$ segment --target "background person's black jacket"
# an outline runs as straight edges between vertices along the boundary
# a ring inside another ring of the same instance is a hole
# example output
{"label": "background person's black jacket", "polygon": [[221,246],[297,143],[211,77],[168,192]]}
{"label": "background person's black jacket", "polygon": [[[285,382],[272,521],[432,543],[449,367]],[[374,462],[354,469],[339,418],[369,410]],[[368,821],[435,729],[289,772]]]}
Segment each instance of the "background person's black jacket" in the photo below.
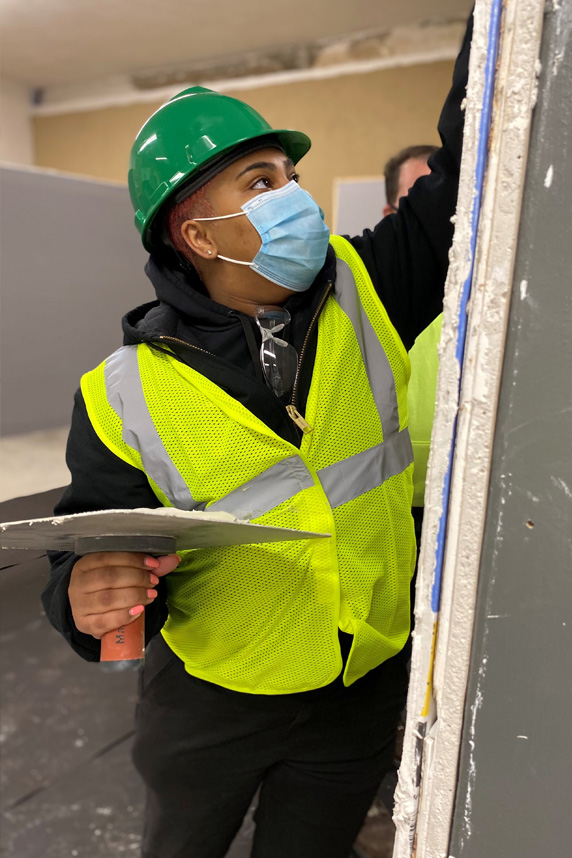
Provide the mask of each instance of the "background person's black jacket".
{"label": "background person's black jacket", "polygon": [[[455,211],[463,132],[463,115],[461,103],[465,96],[472,22],[471,18],[455,68],[452,88],[446,100],[438,125],[443,147],[430,158],[431,174],[418,180],[407,196],[401,200],[398,213],[385,218],[372,230],[350,240],[367,266],[372,282],[407,350],[419,335],[441,311],[452,233],[451,218]],[[276,433],[299,447],[300,435],[281,402],[264,383],[259,358],[260,336],[253,319],[208,299],[193,269],[184,270],[166,259],[150,257],[146,270],[159,299],[134,310],[123,318],[124,345],[146,342],[160,344],[159,336],[173,337],[190,345],[168,343],[179,358],[214,381],[264,421]],[[143,472],[125,463],[103,445],[90,424],[81,392],[77,391],[66,459],[73,479],[54,511],[59,515],[103,509],[160,506]],[[316,343],[316,324],[311,325],[326,291],[335,280],[335,257],[330,247],[325,264],[309,291],[292,295],[285,304],[293,319],[285,334],[300,354],[310,326],[311,332],[304,353],[296,407],[303,414],[312,374]],[[75,629],[67,592],[72,568],[78,558],[73,553],[51,552],[52,576],[41,597],[49,621],[86,660],[99,660],[100,641]],[[167,616],[164,579],[160,580],[157,599],[145,609],[147,640],[159,632]]]}

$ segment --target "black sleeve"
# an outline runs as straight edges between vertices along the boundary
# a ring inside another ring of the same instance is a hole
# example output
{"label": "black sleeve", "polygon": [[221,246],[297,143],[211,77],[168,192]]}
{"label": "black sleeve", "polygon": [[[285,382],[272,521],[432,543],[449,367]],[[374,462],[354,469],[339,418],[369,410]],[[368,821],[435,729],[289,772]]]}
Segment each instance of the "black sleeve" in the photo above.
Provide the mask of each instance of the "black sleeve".
{"label": "black sleeve", "polygon": [[[53,511],[57,515],[62,515],[106,509],[155,508],[161,506],[150,486],[145,474],[117,457],[100,441],[89,420],[82,394],[79,390],[76,394],[72,423],[67,445],[66,460],[73,479]],[[74,623],[69,602],[68,589],[72,569],[79,556],[69,552],[48,552],[51,566],[51,577],[42,594],[42,602],[49,621],[82,657],[91,661],[99,660],[100,642],[94,638],[77,630]],[[167,616],[165,579],[161,579],[157,586],[158,596],[145,610],[146,640],[150,639],[162,628]]]}
{"label": "black sleeve", "polygon": [[349,239],[362,258],[389,316],[408,350],[417,337],[442,310],[443,293],[448,264],[448,254],[453,234],[451,218],[455,212],[462,147],[464,116],[462,103],[465,98],[473,20],[471,16],[454,71],[452,87],[445,102],[438,125],[442,146],[429,160],[431,174],[419,179],[406,197],[401,198],[398,213],[385,217],[373,230],[367,230],[360,236]]}

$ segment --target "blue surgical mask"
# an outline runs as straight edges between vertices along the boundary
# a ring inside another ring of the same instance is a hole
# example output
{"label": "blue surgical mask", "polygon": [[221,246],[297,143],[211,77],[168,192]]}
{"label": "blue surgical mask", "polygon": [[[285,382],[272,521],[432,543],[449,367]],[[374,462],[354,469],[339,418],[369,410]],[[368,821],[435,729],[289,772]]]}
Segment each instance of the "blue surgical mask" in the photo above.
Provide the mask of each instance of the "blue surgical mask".
{"label": "blue surgical mask", "polygon": [[325,262],[330,232],[324,221],[324,213],[309,194],[293,180],[282,188],[260,194],[247,202],[241,207],[242,211],[229,215],[207,218],[194,218],[198,221],[221,220],[245,214],[259,234],[262,244],[255,258],[250,262],[232,259],[219,254],[219,258],[236,264],[247,265],[268,280],[293,291],[304,292],[310,287]]}

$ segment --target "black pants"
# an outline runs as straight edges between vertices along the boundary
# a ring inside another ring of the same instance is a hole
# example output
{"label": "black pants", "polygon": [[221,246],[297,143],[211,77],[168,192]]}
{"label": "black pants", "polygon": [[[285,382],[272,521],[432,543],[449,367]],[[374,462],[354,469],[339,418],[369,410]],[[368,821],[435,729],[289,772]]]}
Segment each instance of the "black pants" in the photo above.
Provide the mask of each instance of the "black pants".
{"label": "black pants", "polygon": [[260,788],[252,858],[346,858],[386,770],[391,766],[395,732],[406,694],[406,673],[403,659],[393,659],[347,689],[339,680],[327,688],[301,694],[272,696],[237,693],[189,676],[159,635],[151,644],[142,678],[141,698],[138,708],[134,762],[147,786],[148,799],[142,858],[224,858],[256,792]]}

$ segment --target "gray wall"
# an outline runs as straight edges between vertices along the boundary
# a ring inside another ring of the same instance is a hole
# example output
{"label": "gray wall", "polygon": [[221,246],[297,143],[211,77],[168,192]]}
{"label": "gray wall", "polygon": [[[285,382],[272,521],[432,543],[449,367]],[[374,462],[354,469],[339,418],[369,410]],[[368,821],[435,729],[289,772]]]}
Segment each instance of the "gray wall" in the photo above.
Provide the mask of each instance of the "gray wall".
{"label": "gray wall", "polygon": [[121,316],[131,308],[155,297],[143,270],[146,256],[133,223],[133,214],[126,187],[118,186],[35,170],[0,167],[0,434],[8,435],[68,425],[73,397],[81,376],[122,343]]}
{"label": "gray wall", "polygon": [[385,179],[381,177],[368,179],[337,179],[334,184],[334,207],[335,219],[332,232],[338,235],[360,235],[366,229],[373,229],[382,218],[382,210],[386,203]]}
{"label": "gray wall", "polygon": [[460,770],[449,855],[457,858],[562,858],[570,854],[572,839],[571,787],[572,735],[572,458],[572,114],[569,103],[572,90],[572,3],[548,4],[542,46],[542,71],[534,119],[512,296],[511,314],[498,415],[468,692],[461,749]]}

